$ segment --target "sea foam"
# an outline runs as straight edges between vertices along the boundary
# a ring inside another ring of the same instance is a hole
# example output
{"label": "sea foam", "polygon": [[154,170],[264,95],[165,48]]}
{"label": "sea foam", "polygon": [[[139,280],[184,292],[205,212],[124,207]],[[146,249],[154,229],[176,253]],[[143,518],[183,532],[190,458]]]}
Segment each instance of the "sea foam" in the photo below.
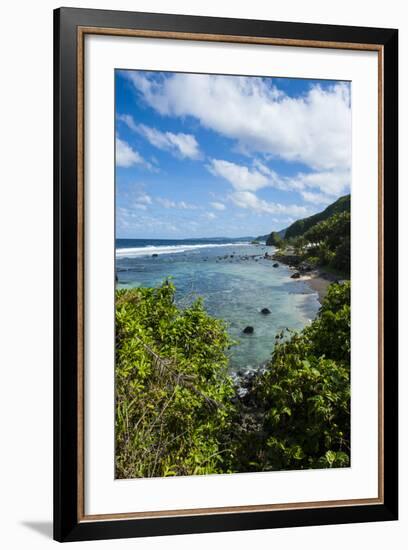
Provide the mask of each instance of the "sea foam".
{"label": "sea foam", "polygon": [[249,243],[245,242],[233,242],[235,243],[213,244],[215,243],[198,244],[190,245],[186,244],[174,245],[150,246],[143,247],[121,248],[116,248],[116,258],[130,258],[144,256],[149,256],[153,254],[171,254],[187,252],[193,252],[196,250],[208,248],[214,248],[232,246],[249,246]]}

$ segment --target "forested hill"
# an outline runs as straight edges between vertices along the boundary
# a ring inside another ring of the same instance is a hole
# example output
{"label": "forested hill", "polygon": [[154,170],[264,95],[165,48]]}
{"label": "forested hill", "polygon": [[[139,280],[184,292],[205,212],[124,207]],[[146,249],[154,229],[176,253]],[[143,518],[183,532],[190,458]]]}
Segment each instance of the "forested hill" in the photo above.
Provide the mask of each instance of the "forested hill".
{"label": "forested hill", "polygon": [[[316,224],[329,218],[335,214],[338,214],[344,212],[350,212],[350,194],[340,197],[340,198],[330,205],[323,211],[306,218],[298,220],[292,224],[286,229],[277,232],[282,238],[289,239],[303,235],[306,231]],[[269,235],[258,237],[258,240],[266,240]]]}
{"label": "forested hill", "polygon": [[[267,235],[258,236],[256,239],[256,240],[261,241],[266,241],[270,235],[271,234],[267,234]],[[277,234],[283,239],[285,236],[286,229],[282,229],[282,230],[276,232],[276,234]]]}
{"label": "forested hill", "polygon": [[338,214],[344,212],[350,212],[350,193],[348,195],[341,197],[336,201],[328,206],[326,209],[321,212],[306,218],[298,220],[288,227],[285,232],[285,239],[288,239],[302,235],[309,229],[316,224],[329,218],[335,214]]}

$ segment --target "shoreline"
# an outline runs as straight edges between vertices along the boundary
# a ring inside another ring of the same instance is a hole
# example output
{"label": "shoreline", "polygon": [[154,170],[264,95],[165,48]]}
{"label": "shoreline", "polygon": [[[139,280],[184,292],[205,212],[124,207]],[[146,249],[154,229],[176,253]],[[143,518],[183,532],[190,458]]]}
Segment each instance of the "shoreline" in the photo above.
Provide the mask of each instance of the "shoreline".
{"label": "shoreline", "polygon": [[320,304],[322,304],[331,283],[339,280],[338,277],[316,269],[311,272],[307,275],[301,275],[299,280],[307,283],[313,290],[317,292]]}
{"label": "shoreline", "polygon": [[[302,281],[308,284],[311,289],[317,293],[319,303],[322,304],[328,290],[329,285],[334,282],[343,279],[340,273],[336,274],[330,273],[319,267],[313,267],[303,265],[299,263],[299,258],[292,254],[280,254],[264,252],[253,254],[236,254],[235,251],[233,253],[215,257],[215,261],[217,262],[239,260],[244,261],[253,260],[257,261],[264,259],[284,264],[298,276],[293,280]],[[166,255],[170,252],[166,250],[151,254],[150,251],[145,253],[146,257],[157,257],[162,255]],[[231,245],[238,246],[242,243],[238,243],[218,244],[214,245],[222,247]],[[119,268],[117,272],[128,271],[125,269]],[[141,258],[141,255],[136,255],[131,259]],[[184,250],[176,252],[184,252],[184,254],[189,251]],[[118,282],[118,276],[116,272],[116,282]],[[261,246],[254,243],[253,246]],[[210,245],[204,245],[207,247],[213,247]],[[203,258],[206,262],[209,258]],[[253,243],[244,243],[248,245]]]}
{"label": "shoreline", "polygon": [[291,254],[281,255],[275,253],[269,257],[269,259],[286,265],[298,275],[295,280],[306,282],[310,288],[318,293],[318,301],[322,304],[328,290],[328,287],[334,282],[344,280],[343,276],[339,273],[336,274],[325,271],[324,268],[316,267],[315,268],[307,267],[298,262],[298,258]]}

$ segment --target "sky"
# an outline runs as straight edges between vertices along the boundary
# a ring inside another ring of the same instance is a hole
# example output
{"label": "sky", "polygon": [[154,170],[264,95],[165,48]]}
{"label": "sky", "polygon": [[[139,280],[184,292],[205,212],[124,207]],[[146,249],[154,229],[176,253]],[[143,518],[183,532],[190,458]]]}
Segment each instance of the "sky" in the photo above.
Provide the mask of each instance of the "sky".
{"label": "sky", "polygon": [[300,79],[120,70],[115,71],[116,156],[116,238],[185,238],[257,236],[285,228],[294,221],[320,211],[339,197],[350,192],[351,166],[351,91],[349,82]]}

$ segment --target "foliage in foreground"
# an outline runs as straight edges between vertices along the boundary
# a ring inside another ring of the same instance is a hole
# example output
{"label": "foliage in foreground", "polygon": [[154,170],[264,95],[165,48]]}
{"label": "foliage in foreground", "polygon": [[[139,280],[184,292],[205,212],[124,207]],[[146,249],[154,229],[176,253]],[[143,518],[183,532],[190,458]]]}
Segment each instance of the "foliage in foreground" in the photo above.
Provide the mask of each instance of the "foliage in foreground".
{"label": "foliage in foreground", "polygon": [[148,288],[116,291],[116,478],[149,477],[217,473],[223,471],[222,440],[229,427],[233,389],[232,382],[227,373],[227,349],[231,343],[223,323],[207,315],[200,300],[184,310],[179,310],[174,303],[174,286],[168,282],[156,289]]}
{"label": "foliage in foreground", "polygon": [[254,378],[238,412],[240,419],[238,433],[233,454],[236,458],[235,470],[247,471],[339,467],[349,466],[350,448],[350,283],[330,285],[328,294],[316,319],[300,333],[293,333],[287,341],[284,333],[278,335],[272,358],[264,373]]}
{"label": "foliage in foreground", "polygon": [[156,289],[118,290],[116,294],[116,477],[122,478],[335,467],[349,466],[350,418],[350,283],[332,284],[316,319],[300,333],[281,334],[277,336],[272,359],[262,372],[247,381],[247,394],[240,398],[227,371],[228,360],[226,351],[231,344],[224,323],[208,316],[199,300],[184,311],[174,306],[174,286],[167,283]]}

